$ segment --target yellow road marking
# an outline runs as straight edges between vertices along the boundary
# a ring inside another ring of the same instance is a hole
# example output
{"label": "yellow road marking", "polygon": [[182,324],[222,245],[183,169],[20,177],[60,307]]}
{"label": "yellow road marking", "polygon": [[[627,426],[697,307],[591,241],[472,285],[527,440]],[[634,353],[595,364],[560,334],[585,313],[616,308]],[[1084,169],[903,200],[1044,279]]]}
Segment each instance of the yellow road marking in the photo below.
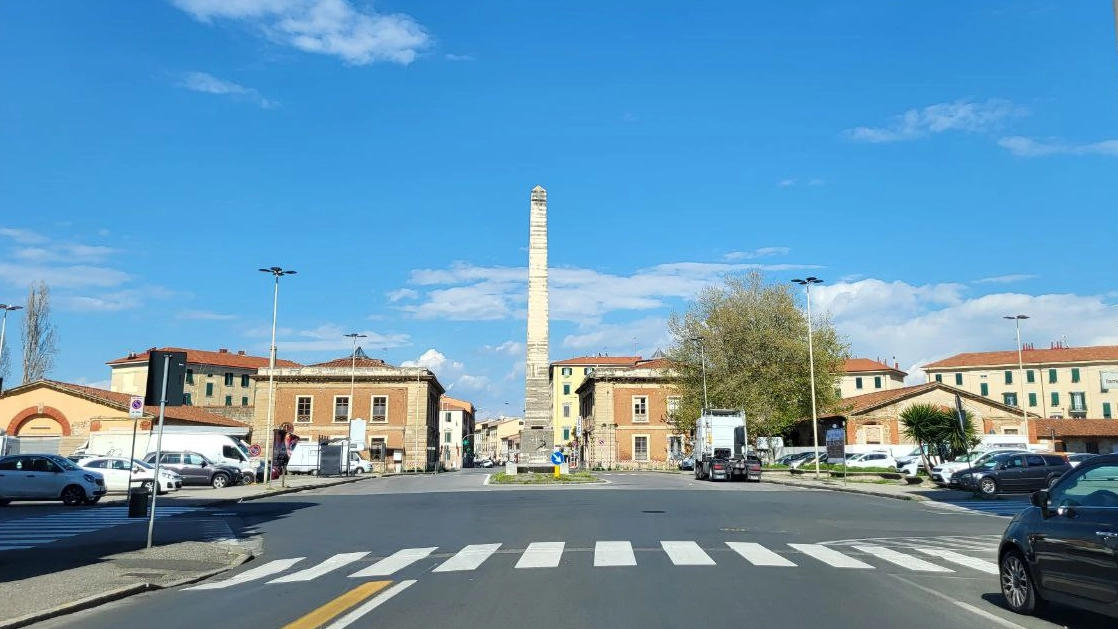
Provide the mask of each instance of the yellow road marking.
{"label": "yellow road marking", "polygon": [[318,629],[337,616],[390,585],[392,581],[371,581],[359,585],[284,627],[283,629]]}

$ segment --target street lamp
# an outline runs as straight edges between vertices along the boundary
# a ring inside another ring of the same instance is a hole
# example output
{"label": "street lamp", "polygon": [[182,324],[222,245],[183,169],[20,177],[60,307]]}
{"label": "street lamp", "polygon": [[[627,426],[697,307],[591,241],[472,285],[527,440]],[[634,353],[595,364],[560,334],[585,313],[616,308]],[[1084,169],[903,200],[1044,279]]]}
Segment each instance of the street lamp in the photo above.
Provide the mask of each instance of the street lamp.
{"label": "street lamp", "polygon": [[279,281],[282,276],[297,274],[295,270],[287,270],[274,266],[267,268],[262,268],[258,271],[274,275],[274,287],[273,314],[271,332],[271,341],[269,361],[269,398],[267,412],[265,443],[265,467],[264,478],[266,487],[270,487],[272,478],[272,459],[274,455],[272,451],[272,443],[274,439],[272,432],[274,409],[275,405],[274,398],[274,374],[276,358],[276,326],[277,318]]}
{"label": "street lamp", "polygon": [[818,479],[820,475],[820,469],[818,439],[818,428],[816,402],[816,394],[814,376],[814,367],[812,333],[812,325],[810,301],[810,287],[814,284],[820,284],[824,281],[813,276],[809,276],[805,279],[793,279],[792,282],[805,287],[807,311],[809,357],[809,370],[811,397],[813,440],[815,463],[815,478]]}
{"label": "street lamp", "polygon": [[[357,339],[362,338],[367,338],[367,334],[351,333],[343,336],[353,339],[353,347],[351,361],[351,385],[349,402],[350,416],[352,417],[355,411],[355,375],[356,363]],[[346,444],[346,471],[348,477],[350,465],[350,456],[349,451],[350,447],[350,441],[347,435]]]}
{"label": "street lamp", "polygon": [[[3,312],[2,322],[0,322],[0,366],[2,366],[4,343],[6,328],[6,321],[8,312],[22,309],[22,306],[5,304],[0,304],[0,308]],[[0,392],[2,392],[2,380],[0,380]],[[2,378],[2,374],[0,374],[0,378]]]}
{"label": "street lamp", "polygon": [[705,362],[705,346],[702,337],[697,336],[689,339],[694,342],[698,342],[700,347],[702,368],[703,400],[703,407],[705,411],[708,407],[707,384]]}
{"label": "street lamp", "polygon": [[1027,315],[1020,314],[1011,316],[1003,316],[1004,319],[1015,321],[1017,346],[1017,350],[1019,362],[1019,370],[1018,377],[1020,381],[1020,387],[1021,397],[1019,404],[1022,410],[1022,416],[1025,423],[1026,434],[1028,429],[1028,418],[1025,403],[1025,390],[1024,386],[1025,382],[1025,377],[1023,367],[1022,348],[1020,332],[1020,321],[1031,318]]}

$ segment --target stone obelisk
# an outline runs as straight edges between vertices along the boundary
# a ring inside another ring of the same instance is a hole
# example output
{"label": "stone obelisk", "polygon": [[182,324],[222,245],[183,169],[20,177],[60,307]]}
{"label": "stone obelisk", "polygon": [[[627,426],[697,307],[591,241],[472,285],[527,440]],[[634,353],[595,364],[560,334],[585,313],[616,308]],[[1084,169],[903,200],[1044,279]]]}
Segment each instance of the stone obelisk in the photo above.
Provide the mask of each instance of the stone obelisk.
{"label": "stone obelisk", "polygon": [[536,465],[549,464],[554,441],[549,376],[548,252],[547,231],[547,192],[542,186],[536,186],[531,190],[530,213],[530,231],[528,265],[528,297],[525,390],[525,421],[521,436],[521,463]]}

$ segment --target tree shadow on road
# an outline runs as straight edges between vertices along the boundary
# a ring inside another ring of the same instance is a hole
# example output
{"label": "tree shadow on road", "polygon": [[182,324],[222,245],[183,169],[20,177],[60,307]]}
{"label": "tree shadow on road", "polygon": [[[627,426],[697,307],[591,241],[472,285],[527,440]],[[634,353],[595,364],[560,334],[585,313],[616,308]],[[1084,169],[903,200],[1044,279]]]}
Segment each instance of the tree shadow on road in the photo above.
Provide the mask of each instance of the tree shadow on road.
{"label": "tree shadow on road", "polygon": [[[1049,604],[1046,608],[1036,614],[1036,617],[1067,629],[1113,629],[1117,621],[1112,618],[1071,607],[1055,604]],[[1006,605],[1004,597],[1000,592],[982,594],[982,599],[1012,614]]]}

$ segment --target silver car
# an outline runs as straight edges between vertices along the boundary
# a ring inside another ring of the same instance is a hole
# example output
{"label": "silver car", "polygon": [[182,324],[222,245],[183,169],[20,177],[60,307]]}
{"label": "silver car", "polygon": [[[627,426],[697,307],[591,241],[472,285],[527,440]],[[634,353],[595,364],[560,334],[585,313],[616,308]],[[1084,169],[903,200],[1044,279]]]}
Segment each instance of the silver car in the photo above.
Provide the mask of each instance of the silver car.
{"label": "silver car", "polygon": [[107,492],[103,476],[99,473],[81,468],[65,457],[46,454],[20,454],[0,457],[0,505],[5,505],[14,500],[60,500],[70,506],[96,503]]}

